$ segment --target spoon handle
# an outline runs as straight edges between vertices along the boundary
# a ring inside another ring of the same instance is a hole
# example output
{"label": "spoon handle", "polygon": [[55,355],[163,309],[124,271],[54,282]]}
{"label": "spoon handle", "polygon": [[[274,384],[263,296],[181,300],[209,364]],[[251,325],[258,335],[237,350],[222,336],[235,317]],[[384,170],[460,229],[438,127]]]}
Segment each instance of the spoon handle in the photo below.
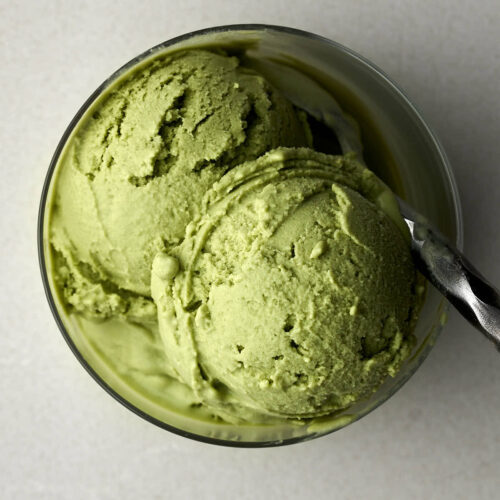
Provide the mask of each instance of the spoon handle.
{"label": "spoon handle", "polygon": [[412,253],[418,268],[422,273],[472,325],[481,331],[500,349],[500,294],[472,265],[439,231],[432,227],[423,217],[416,214],[403,202],[398,199],[403,217],[410,231],[412,239],[411,245]]}

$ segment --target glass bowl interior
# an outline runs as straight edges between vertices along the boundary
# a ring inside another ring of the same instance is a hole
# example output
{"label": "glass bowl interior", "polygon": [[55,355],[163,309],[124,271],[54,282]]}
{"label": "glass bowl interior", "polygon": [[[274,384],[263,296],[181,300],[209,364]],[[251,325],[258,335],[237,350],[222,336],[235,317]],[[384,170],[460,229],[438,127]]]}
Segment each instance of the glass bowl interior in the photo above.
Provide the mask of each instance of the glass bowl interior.
{"label": "glass bowl interior", "polygon": [[117,373],[111,362],[84,331],[94,329],[97,336],[103,328],[119,330],[120,325],[84,323],[66,312],[52,279],[52,264],[47,236],[50,198],[59,159],[76,126],[98,101],[108,87],[135,66],[166,52],[197,46],[226,46],[233,50],[245,50],[249,56],[298,67],[335,96],[344,110],[353,116],[360,125],[367,163],[402,197],[430,220],[460,248],[462,244],[462,224],[458,194],[452,172],[441,147],[418,113],[401,91],[379,70],[366,60],[341,45],[313,34],[288,28],[260,25],[236,25],[219,27],[188,34],[159,45],[132,60],[103,83],[85,103],[69,125],[53,157],[42,194],[38,234],[41,270],[48,299],[57,322],[72,351],[96,381],[120,402],[152,423],[184,436],[216,444],[239,446],[274,446],[310,439],[337,430],[367,414],[397,391],[420,365],[432,347],[442,327],[447,306],[446,302],[436,290],[429,286],[416,328],[417,345],[411,358],[407,360],[398,374],[386,382],[372,397],[330,417],[299,425],[294,423],[260,426],[224,424],[188,416],[154,398],[149,398]]}

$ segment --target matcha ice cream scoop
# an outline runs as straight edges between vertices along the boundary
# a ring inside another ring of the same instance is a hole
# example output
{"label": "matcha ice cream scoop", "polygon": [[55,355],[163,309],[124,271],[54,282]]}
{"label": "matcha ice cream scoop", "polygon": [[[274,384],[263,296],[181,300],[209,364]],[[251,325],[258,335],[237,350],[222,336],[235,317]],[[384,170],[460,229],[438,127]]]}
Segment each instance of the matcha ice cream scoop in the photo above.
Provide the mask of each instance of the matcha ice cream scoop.
{"label": "matcha ice cream scoop", "polygon": [[57,187],[52,203],[51,242],[57,254],[59,273],[58,279],[66,300],[75,310],[99,319],[124,315],[137,319],[154,316],[154,306],[149,299],[151,262],[157,251],[167,250],[181,241],[187,224],[199,214],[199,204],[205,192],[227,171],[241,162],[253,159],[278,146],[305,146],[311,144],[311,135],[304,114],[295,108],[257,72],[241,66],[238,59],[217,51],[191,50],[156,58],[127,73],[104,93],[75,130],[58,168]]}
{"label": "matcha ice cream scoop", "polygon": [[232,169],[205,195],[201,216],[189,225],[185,240],[167,253],[158,252],[153,263],[152,296],[157,305],[160,331],[169,364],[180,379],[192,388],[198,400],[226,420],[255,420],[255,413],[288,418],[317,417],[345,407],[375,391],[388,375],[394,375],[412,347],[411,322],[414,300],[415,271],[407,242],[408,235],[390,191],[376,176],[357,162],[352,156],[335,157],[303,149],[279,149]]}

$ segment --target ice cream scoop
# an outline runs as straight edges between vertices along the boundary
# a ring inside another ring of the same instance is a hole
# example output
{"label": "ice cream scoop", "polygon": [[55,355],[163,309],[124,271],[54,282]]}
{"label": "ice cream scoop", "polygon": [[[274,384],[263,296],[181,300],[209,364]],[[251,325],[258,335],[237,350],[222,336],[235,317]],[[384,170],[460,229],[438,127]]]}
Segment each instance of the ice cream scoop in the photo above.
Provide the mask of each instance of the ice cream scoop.
{"label": "ice cream scoop", "polygon": [[154,315],[154,305],[149,301],[151,261],[156,253],[178,243],[183,237],[186,225],[199,211],[198,205],[206,190],[226,172],[239,163],[252,159],[278,146],[309,146],[312,140],[304,112],[299,111],[258,73],[240,65],[238,58],[228,56],[219,51],[189,50],[160,57],[139,66],[110,86],[76,130],[62,159],[57,178],[58,189],[53,200],[51,238],[58,262],[60,286],[68,302],[77,310],[88,316],[101,319],[122,315],[140,319],[146,315]]}
{"label": "ice cream scoop", "polygon": [[232,169],[205,195],[202,218],[190,224],[183,242],[167,254],[162,252],[155,257],[152,270],[152,296],[157,306],[159,325],[167,359],[181,380],[192,389],[199,401],[226,420],[257,421],[254,413],[285,418],[309,418],[329,414],[371,394],[388,376],[396,373],[413,346],[412,327],[418,300],[415,271],[409,251],[408,234],[389,189],[371,172],[356,161],[354,155],[340,156],[325,155],[306,148],[281,148]]}

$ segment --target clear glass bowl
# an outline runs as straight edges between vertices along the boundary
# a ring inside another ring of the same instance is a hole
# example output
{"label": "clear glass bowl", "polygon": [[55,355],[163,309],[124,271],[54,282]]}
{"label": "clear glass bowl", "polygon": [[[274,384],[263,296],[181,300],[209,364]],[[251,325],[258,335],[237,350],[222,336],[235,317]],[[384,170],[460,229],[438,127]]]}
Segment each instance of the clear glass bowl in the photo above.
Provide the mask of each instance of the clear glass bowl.
{"label": "clear glass bowl", "polygon": [[353,116],[361,126],[367,162],[395,191],[430,220],[461,249],[462,243],[462,222],[458,193],[452,171],[441,146],[419,114],[400,89],[381,71],[362,57],[337,43],[311,33],[285,27],[262,25],[233,25],[212,28],[187,34],[163,43],[136,57],[108,78],[89,98],[74,117],[64,134],[51,161],[43,189],[39,213],[38,230],[39,256],[42,276],[48,300],[56,321],[71,350],[94,379],[117,400],[148,421],[183,436],[214,444],[245,447],[274,446],[298,442],[320,436],[341,428],[367,414],[394,394],[411,376],[426,358],[443,326],[447,303],[433,287],[429,288],[415,331],[418,342],[411,358],[407,360],[396,377],[390,379],[370,398],[326,419],[321,419],[302,425],[290,423],[269,426],[237,425],[217,423],[187,417],[146,398],[114,373],[85,337],[79,327],[65,312],[51,278],[51,261],[47,238],[47,205],[53,185],[53,175],[64,147],[78,123],[111,84],[133,67],[158,54],[189,47],[204,45],[240,46],[250,51],[253,56],[268,58],[299,66],[325,88],[333,93],[343,108]]}

